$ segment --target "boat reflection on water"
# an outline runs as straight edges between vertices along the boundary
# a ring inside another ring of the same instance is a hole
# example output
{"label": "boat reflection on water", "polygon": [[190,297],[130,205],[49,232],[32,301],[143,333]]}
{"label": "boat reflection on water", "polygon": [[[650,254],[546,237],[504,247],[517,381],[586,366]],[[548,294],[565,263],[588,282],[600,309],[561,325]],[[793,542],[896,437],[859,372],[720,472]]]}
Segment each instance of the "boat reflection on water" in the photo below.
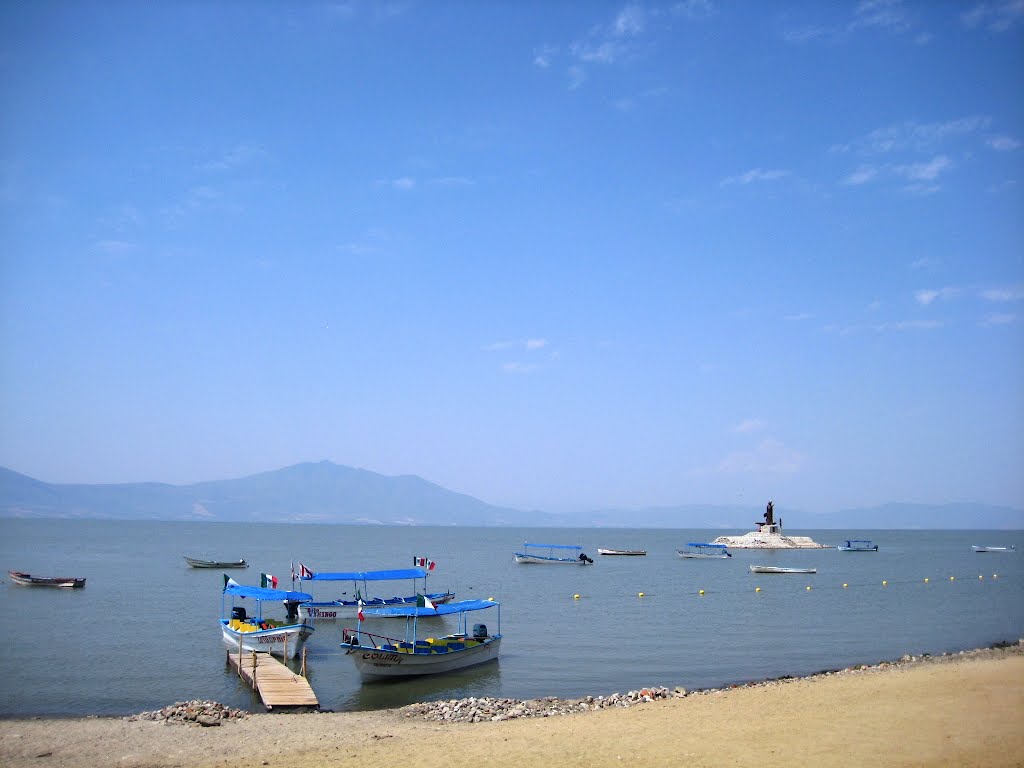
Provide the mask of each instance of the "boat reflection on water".
{"label": "boat reflection on water", "polygon": [[429,675],[382,680],[370,685],[361,685],[348,696],[331,704],[337,711],[360,710],[374,710],[400,707],[419,702],[479,697],[502,697],[500,660],[497,664],[492,663],[473,666],[439,675]]}

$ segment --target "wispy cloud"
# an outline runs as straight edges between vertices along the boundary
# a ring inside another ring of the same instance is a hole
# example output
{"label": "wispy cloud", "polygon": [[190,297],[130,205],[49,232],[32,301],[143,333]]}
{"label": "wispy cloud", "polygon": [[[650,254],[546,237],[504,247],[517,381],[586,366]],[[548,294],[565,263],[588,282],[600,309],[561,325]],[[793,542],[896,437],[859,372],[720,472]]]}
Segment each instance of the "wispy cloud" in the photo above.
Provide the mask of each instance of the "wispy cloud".
{"label": "wispy cloud", "polygon": [[861,166],[845,178],[842,183],[849,186],[857,186],[866,184],[874,179],[878,176],[878,168],[871,166]]}
{"label": "wispy cloud", "polygon": [[993,327],[1007,325],[1015,323],[1018,319],[1016,314],[1010,313],[992,313],[984,317],[979,324],[983,327]]}
{"label": "wispy cloud", "polygon": [[949,299],[955,296],[959,293],[959,289],[952,287],[946,287],[939,289],[922,289],[915,291],[914,298],[917,303],[922,306],[928,306],[937,300],[942,299]]}
{"label": "wispy cloud", "polygon": [[1012,151],[1017,149],[1022,145],[1019,141],[1011,137],[999,135],[991,137],[987,142],[988,146],[997,151]]}
{"label": "wispy cloud", "polygon": [[495,342],[487,344],[481,348],[485,351],[500,351],[514,349],[520,349],[526,351],[533,351],[541,349],[549,345],[548,339],[542,338],[530,338],[521,340],[507,340]]}
{"label": "wispy cloud", "polygon": [[960,15],[964,25],[969,28],[982,28],[994,32],[1004,32],[1019,24],[1024,17],[1024,2],[1020,0],[1005,0],[1001,2],[982,2]]}
{"label": "wispy cloud", "polygon": [[731,431],[735,433],[745,434],[762,430],[765,426],[765,422],[761,419],[757,418],[749,418],[741,421],[732,427]]}
{"label": "wispy cloud", "polygon": [[721,188],[732,185],[745,185],[757,182],[772,181],[780,179],[789,175],[789,172],[784,170],[764,170],[760,168],[755,168],[741,174],[724,178],[720,183]]}
{"label": "wispy cloud", "polygon": [[951,167],[951,161],[946,155],[940,155],[927,162],[895,166],[894,171],[898,174],[912,181],[932,181],[945,171]]}
{"label": "wispy cloud", "polygon": [[908,321],[898,321],[881,323],[871,326],[871,329],[877,332],[898,331],[925,331],[934,330],[943,327],[944,323],[937,320],[912,320]]}
{"label": "wispy cloud", "polygon": [[732,452],[723,458],[717,465],[717,472],[724,474],[758,473],[765,474],[794,474],[800,471],[804,463],[804,456],[775,439],[765,439],[752,449]]}
{"label": "wispy cloud", "polygon": [[250,142],[241,142],[223,153],[220,157],[206,162],[199,165],[198,169],[207,172],[226,172],[257,163],[267,157],[268,153],[261,145]]}
{"label": "wispy cloud", "polygon": [[992,288],[981,291],[980,297],[988,301],[997,303],[1019,301],[1024,300],[1024,286],[1018,285],[1016,286]]}
{"label": "wispy cloud", "polygon": [[94,245],[95,250],[104,254],[114,256],[124,256],[139,249],[137,243],[120,240],[105,239],[96,242]]}
{"label": "wispy cloud", "polygon": [[974,134],[985,129],[991,122],[989,118],[980,116],[971,116],[943,122],[923,123],[908,121],[880,128],[849,142],[832,146],[830,151],[844,153],[848,152],[865,155],[878,155],[901,151],[928,151],[945,142],[955,138]]}
{"label": "wispy cloud", "polygon": [[[902,34],[912,32],[916,25],[914,18],[908,13],[902,0],[863,0],[854,6],[851,15],[834,23],[788,23],[781,33],[784,40],[790,43],[801,44],[817,41],[833,44],[840,43],[861,32],[880,31],[890,34]],[[926,32],[917,32],[912,39],[915,44],[922,44],[930,39],[930,34]],[[816,4],[810,4],[807,8],[815,8]]]}
{"label": "wispy cloud", "polygon": [[685,17],[691,19],[699,19],[706,18],[714,14],[716,10],[715,5],[711,0],[682,0],[671,5],[670,11],[673,15]]}
{"label": "wispy cloud", "polygon": [[908,15],[901,0],[863,0],[855,6],[854,17],[848,24],[846,28],[852,31],[865,28],[878,28],[893,32],[903,32],[909,29],[911,25]]}

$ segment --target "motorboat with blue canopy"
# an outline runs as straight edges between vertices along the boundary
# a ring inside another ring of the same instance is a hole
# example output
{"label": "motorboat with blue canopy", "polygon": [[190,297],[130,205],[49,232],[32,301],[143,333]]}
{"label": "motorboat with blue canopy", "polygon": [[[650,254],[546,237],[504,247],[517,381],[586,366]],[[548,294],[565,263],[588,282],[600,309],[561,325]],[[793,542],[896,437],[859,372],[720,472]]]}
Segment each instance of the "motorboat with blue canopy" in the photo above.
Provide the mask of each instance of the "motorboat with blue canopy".
{"label": "motorboat with blue canopy", "polygon": [[[224,645],[231,651],[242,652],[266,652],[286,658],[294,658],[299,654],[306,640],[314,632],[314,627],[300,620],[296,621],[296,608],[300,603],[311,600],[313,596],[302,592],[241,585],[227,578],[222,597],[222,611],[221,626]],[[263,617],[264,602],[282,602],[286,610],[286,618],[282,620]],[[237,599],[253,599],[256,608],[251,612],[243,605],[236,604]],[[231,599],[230,614],[228,614],[228,595]]]}
{"label": "motorboat with blue canopy", "polygon": [[733,556],[729,553],[725,544],[693,542],[689,542],[686,549],[681,549],[677,550],[678,555],[683,558],[702,559],[726,559]]}
{"label": "motorboat with blue canopy", "polygon": [[838,546],[836,550],[847,552],[878,552],[878,545],[869,540],[846,540],[843,545]]}
{"label": "motorboat with blue canopy", "polygon": [[514,552],[514,562],[525,564],[539,563],[585,565],[594,563],[592,559],[582,552],[582,546],[578,545],[549,544],[539,543],[524,543],[524,552]]}
{"label": "motorboat with blue canopy", "polygon": [[[370,681],[427,675],[452,671],[497,659],[502,637],[501,630],[500,603],[492,599],[484,600],[466,600],[431,606],[392,606],[381,610],[406,619],[405,634],[401,639],[370,632],[363,628],[364,622],[372,617],[367,613],[359,620],[356,629],[343,629],[343,642],[341,647],[352,660],[362,681]],[[458,616],[458,626],[455,632],[441,636],[418,637],[419,619],[431,616],[452,616]],[[478,623],[468,629],[468,614],[472,612],[497,608],[497,631],[491,634],[486,624]]]}
{"label": "motorboat with blue canopy", "polygon": [[[299,605],[299,617],[304,620],[318,620],[356,617],[360,599],[364,607],[380,607],[398,605],[415,605],[418,594],[425,594],[435,605],[452,601],[455,595],[451,591],[431,593],[426,592],[427,571],[423,567],[385,570],[340,572],[304,572],[301,578],[302,582],[352,582],[351,593],[345,590],[337,599],[326,601],[309,600]],[[385,597],[369,596],[370,582],[402,581],[407,579],[412,581],[412,594],[404,597]]]}

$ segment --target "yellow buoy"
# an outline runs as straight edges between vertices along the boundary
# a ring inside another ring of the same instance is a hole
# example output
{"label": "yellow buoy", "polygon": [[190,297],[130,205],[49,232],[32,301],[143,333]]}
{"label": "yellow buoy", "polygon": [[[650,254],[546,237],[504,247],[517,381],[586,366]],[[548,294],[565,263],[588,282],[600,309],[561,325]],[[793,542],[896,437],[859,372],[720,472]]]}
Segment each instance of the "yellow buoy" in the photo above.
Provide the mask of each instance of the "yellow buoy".
{"label": "yellow buoy", "polygon": [[644,597],[644,592],[639,592],[637,596],[641,598]]}
{"label": "yellow buoy", "polygon": [[956,580],[955,579],[955,576],[951,576],[949,580],[952,581]]}
{"label": "yellow buoy", "polygon": [[928,583],[929,582],[929,578],[926,577],[924,580],[924,583]]}
{"label": "yellow buoy", "polygon": [[887,586],[887,581],[885,580],[883,580],[882,583],[883,586]]}
{"label": "yellow buoy", "polygon": [[843,585],[842,585],[844,589],[848,587],[848,585],[847,583],[843,583]]}
{"label": "yellow buoy", "polygon": [[984,576],[980,574],[979,575],[979,580],[983,580],[984,578]]}
{"label": "yellow buoy", "polygon": [[699,589],[699,593],[702,597],[705,593],[705,592],[702,588],[700,591]]}
{"label": "yellow buoy", "polygon": [[580,599],[580,595],[578,593],[573,595],[573,599],[575,600],[579,600]]}
{"label": "yellow buoy", "polygon": [[807,585],[809,586],[806,586],[806,590],[809,591],[811,590],[811,586]]}
{"label": "yellow buoy", "polygon": [[999,575],[994,573],[992,576],[993,579],[997,579]]}
{"label": "yellow buoy", "polygon": [[760,592],[761,590],[761,588],[760,587],[756,587],[755,590],[755,592]]}

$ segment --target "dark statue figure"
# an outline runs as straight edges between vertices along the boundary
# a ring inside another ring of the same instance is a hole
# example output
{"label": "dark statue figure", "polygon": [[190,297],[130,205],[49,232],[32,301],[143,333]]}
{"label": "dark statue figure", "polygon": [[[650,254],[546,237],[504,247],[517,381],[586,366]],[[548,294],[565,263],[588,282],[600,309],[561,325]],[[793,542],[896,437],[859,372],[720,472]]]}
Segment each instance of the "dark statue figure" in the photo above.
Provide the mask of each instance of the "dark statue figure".
{"label": "dark statue figure", "polygon": [[765,524],[770,525],[774,524],[773,513],[773,502],[769,500],[767,507],[764,517],[765,521]]}

